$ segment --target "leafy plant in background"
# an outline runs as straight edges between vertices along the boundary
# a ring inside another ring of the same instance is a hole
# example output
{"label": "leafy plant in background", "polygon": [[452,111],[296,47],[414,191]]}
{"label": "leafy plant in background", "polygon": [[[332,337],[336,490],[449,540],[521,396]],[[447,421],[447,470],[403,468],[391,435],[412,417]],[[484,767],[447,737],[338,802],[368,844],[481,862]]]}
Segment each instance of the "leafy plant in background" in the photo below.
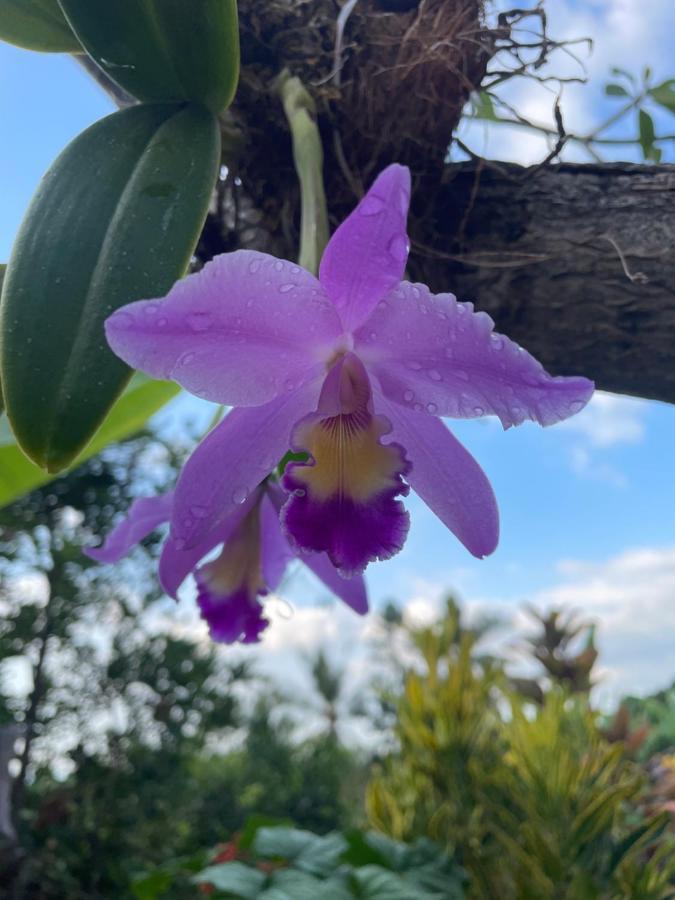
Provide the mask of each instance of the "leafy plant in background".
{"label": "leafy plant in background", "polygon": [[[370,900],[462,900],[465,877],[461,869],[430,841],[422,838],[409,846],[374,833],[351,830],[343,833],[333,832],[322,836],[282,825],[270,826],[252,819],[237,840],[217,850],[210,865],[192,877],[192,881],[201,887],[203,894],[235,900],[344,900],[359,898]],[[137,879],[134,888],[137,900],[156,900],[164,895],[176,875],[171,866]]]}
{"label": "leafy plant in background", "polygon": [[[224,662],[211,645],[176,633],[161,615],[163,601],[151,573],[159,543],[147,542],[113,577],[79,553],[93,531],[111,521],[136,493],[172,480],[181,449],[166,448],[151,435],[143,435],[94,459],[0,511],[0,675],[0,729],[19,722],[25,741],[4,836],[0,834],[0,893],[39,900],[90,900],[94,897],[128,897],[133,874],[173,857],[193,855],[240,829],[247,817],[258,810],[321,832],[353,824],[365,777],[365,761],[328,736],[297,742],[291,723],[275,713],[274,704],[261,700],[244,709],[239,698],[270,691],[246,666]],[[10,673],[31,668],[24,692]],[[238,741],[222,747],[236,732]]]}
{"label": "leafy plant in background", "polygon": [[420,655],[421,671],[410,671],[398,707],[397,735],[400,749],[387,759],[368,790],[367,807],[372,824],[399,841],[425,836],[439,842],[469,872],[468,896],[480,898],[669,897],[675,890],[675,855],[667,830],[669,814],[642,816],[640,806],[646,778],[618,744],[609,744],[583,693],[575,698],[555,685],[537,706],[510,692],[500,663],[480,664],[475,656],[475,640],[467,633],[457,643],[457,612],[451,606],[449,616],[433,627],[411,631]]}

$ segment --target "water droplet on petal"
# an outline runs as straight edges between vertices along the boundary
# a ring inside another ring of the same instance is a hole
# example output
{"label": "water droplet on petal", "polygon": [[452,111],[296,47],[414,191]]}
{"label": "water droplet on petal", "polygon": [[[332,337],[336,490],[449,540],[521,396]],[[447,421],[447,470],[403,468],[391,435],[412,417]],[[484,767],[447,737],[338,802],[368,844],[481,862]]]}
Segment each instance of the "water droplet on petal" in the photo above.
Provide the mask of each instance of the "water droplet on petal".
{"label": "water droplet on petal", "polygon": [[298,266],[292,266],[290,270],[292,274],[296,275],[300,273],[302,269]]}
{"label": "water droplet on petal", "polygon": [[456,373],[457,378],[464,381],[469,381],[469,376],[467,372],[463,370],[462,370],[457,369],[455,375]]}
{"label": "water droplet on petal", "polygon": [[181,551],[185,548],[186,544],[185,540],[181,538],[175,540],[175,546],[177,550]]}
{"label": "water droplet on petal", "polygon": [[287,283],[279,286],[279,292],[283,294],[288,293],[296,288],[296,285],[292,283]]}
{"label": "water droplet on petal", "polygon": [[422,369],[422,365],[418,362],[413,360],[406,363],[407,368],[414,371],[418,371]]}
{"label": "water droplet on petal", "polygon": [[415,403],[413,407],[415,411],[421,412],[425,409],[421,403],[417,402],[418,403]]}
{"label": "water droplet on petal", "polygon": [[256,274],[260,269],[261,265],[261,261],[259,259],[255,259],[249,263],[248,270],[251,274]]}
{"label": "water droplet on petal", "polygon": [[369,335],[369,339],[374,342],[377,338],[377,334],[375,331],[371,331]]}
{"label": "water droplet on petal", "polygon": [[409,243],[407,238],[404,234],[393,236],[388,245],[388,250],[391,256],[396,260],[400,262],[404,261],[407,257],[409,248]]}
{"label": "water droplet on petal", "polygon": [[381,311],[385,311],[388,307],[388,306],[387,302],[383,300],[379,302],[377,308]]}
{"label": "water droplet on petal", "polygon": [[306,491],[303,489],[297,489],[292,493],[297,497],[303,497],[306,495]]}
{"label": "water droplet on petal", "polygon": [[404,394],[404,400],[409,403],[413,401],[414,397],[415,396],[413,391],[410,390],[406,390]]}
{"label": "water droplet on petal", "polygon": [[474,406],[473,410],[477,417],[478,416],[482,416],[486,413],[485,412],[484,408],[478,405]]}
{"label": "water droplet on petal", "polygon": [[134,318],[131,314],[127,313],[117,313],[114,317],[114,322],[115,326],[123,329],[130,328],[134,325]]}
{"label": "water droplet on petal", "polygon": [[430,369],[428,373],[429,378],[434,381],[438,382],[442,381],[442,375],[438,370],[434,369]]}
{"label": "water droplet on petal", "polygon": [[156,314],[160,306],[156,303],[150,303],[144,306],[144,314],[151,316]]}
{"label": "water droplet on petal", "polygon": [[504,341],[502,337],[494,333],[491,337],[491,343],[493,347],[497,351],[501,351],[504,347]]}
{"label": "water droplet on petal", "polygon": [[384,208],[384,201],[378,197],[373,195],[367,195],[359,206],[359,213],[364,216],[371,216],[380,213]]}
{"label": "water droplet on petal", "polygon": [[285,382],[285,387],[287,391],[292,391],[294,390],[296,385],[294,380],[289,378]]}
{"label": "water droplet on petal", "polygon": [[200,519],[206,516],[208,511],[207,507],[200,505],[194,505],[190,507],[190,512],[195,518]]}
{"label": "water droplet on petal", "polygon": [[426,407],[428,413],[432,414],[436,414],[438,410],[438,406],[434,403],[433,402],[429,402]]}
{"label": "water droplet on petal", "polygon": [[196,358],[196,354],[193,352],[187,352],[180,357],[179,364],[181,366],[187,366],[191,364],[194,360]]}
{"label": "water droplet on petal", "polygon": [[232,501],[237,504],[243,504],[248,497],[249,493],[247,489],[243,487],[239,487],[233,492],[232,497]]}
{"label": "water droplet on petal", "polygon": [[276,271],[279,272],[283,271],[284,267],[284,265],[282,261],[278,260],[276,260],[274,266]]}
{"label": "water droplet on petal", "polygon": [[208,313],[200,312],[189,314],[187,320],[188,325],[193,332],[203,332],[209,329],[212,324],[213,320],[212,316]]}
{"label": "water droplet on petal", "polygon": [[578,400],[570,401],[568,408],[571,413],[575,414],[579,412],[584,408],[585,404],[583,401]]}
{"label": "water droplet on petal", "polygon": [[159,327],[165,327],[168,323],[168,322],[167,318],[163,317],[159,319],[157,323]]}

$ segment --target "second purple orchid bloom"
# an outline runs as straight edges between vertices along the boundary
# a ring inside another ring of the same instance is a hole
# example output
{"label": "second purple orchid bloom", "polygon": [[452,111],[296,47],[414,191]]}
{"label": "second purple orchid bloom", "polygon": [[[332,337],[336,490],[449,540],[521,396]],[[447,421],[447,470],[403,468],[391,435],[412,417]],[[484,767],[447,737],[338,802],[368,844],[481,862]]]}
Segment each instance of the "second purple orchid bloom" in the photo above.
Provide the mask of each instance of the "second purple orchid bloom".
{"label": "second purple orchid bloom", "polygon": [[426,286],[403,281],[409,247],[406,226],[411,180],[407,167],[392,165],[382,172],[358,206],[336,231],[323,254],[318,279],[297,265],[252,250],[224,254],[176,284],[164,299],[133,302],[112,315],[106,323],[109,345],[124,361],[156,378],[171,379],[198,396],[235,408],[199,445],[183,469],[166,511],[172,526],[163,557],[181,558],[181,581],[206,551],[226,539],[221,534],[289,450],[307,454],[307,461],[288,464],[275,501],[285,539],[307,564],[324,553],[343,577],[356,581],[370,561],[389,558],[402,548],[410,521],[401,499],[411,486],[472,554],[480,558],[494,551],[499,535],[498,512],[493,492],[482,469],[445,426],[440,417],[470,418],[496,414],[505,428],[531,419],[548,426],[580,411],[592,396],[593,384],[583,377],[551,377],[529,353],[495,331],[492,318],[449,294],[433,295]]}

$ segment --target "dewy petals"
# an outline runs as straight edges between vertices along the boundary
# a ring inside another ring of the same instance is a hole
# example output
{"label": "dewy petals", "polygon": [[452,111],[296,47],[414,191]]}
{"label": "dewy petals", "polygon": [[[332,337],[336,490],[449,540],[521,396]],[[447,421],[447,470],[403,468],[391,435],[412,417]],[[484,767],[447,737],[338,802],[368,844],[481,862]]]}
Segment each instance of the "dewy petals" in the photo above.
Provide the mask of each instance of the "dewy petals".
{"label": "dewy petals", "polygon": [[[279,515],[282,491],[271,481],[256,489],[251,496],[205,537],[197,547],[182,550],[170,536],[165,542],[160,565],[160,577],[164,589],[173,597],[187,575],[193,573],[198,589],[197,603],[215,641],[230,643],[240,641],[247,643],[258,641],[267,624],[259,598],[277,587],[289,562],[296,557],[281,529]],[[175,495],[171,492],[162,496],[139,499],[132,504],[128,515],[109,535],[102,548],[86,550],[86,554],[99,561],[114,562],[120,559],[155,528],[169,518]],[[308,566],[330,590],[360,614],[367,612],[365,585],[362,578],[340,579],[326,556],[322,554],[307,561]],[[222,549],[216,559],[199,566],[200,561],[222,543]]]}
{"label": "dewy petals", "polygon": [[[391,165],[381,173],[351,215],[338,228],[325,250],[318,280],[294,264],[262,254],[243,251],[220,256],[198,273],[178,283],[164,300],[143,301],[122,308],[107,321],[110,345],[127,363],[157,377],[170,377],[202,397],[237,406],[193,454],[178,482],[171,517],[171,546],[191,553],[228,519],[292,444],[310,454],[309,464],[291,463],[282,482],[290,496],[274,503],[296,553],[326,551],[343,573],[359,571],[371,560],[385,558],[401,548],[409,524],[400,500],[410,484],[472,554],[480,558],[495,550],[499,531],[497,507],[490,485],[479,466],[452,436],[437,416],[470,417],[497,415],[506,428],[530,419],[547,426],[582,410],[594,388],[586,378],[551,377],[533,357],[496,331],[490,317],[448,294],[433,295],[425,286],[402,281],[409,247],[405,226],[410,195],[410,174],[404,166]],[[359,609],[360,596],[346,600]]]}
{"label": "dewy petals", "polygon": [[156,378],[173,380],[197,396],[229,406],[257,406],[296,388],[319,358],[321,346],[330,347],[343,331],[338,316],[318,279],[296,265],[255,251],[244,250],[216,257],[200,271],[176,283],[163,301],[138,301],[121,308],[105,321],[108,342],[116,354]]}
{"label": "dewy petals", "polygon": [[364,366],[354,354],[347,354],[336,362],[326,378],[317,411],[299,422],[292,436],[292,449],[310,454],[310,463],[291,463],[287,468],[282,484],[292,494],[283,511],[283,522],[294,543],[300,548],[319,552],[325,551],[340,573],[348,577],[363,570],[370,560],[389,558],[401,549],[409,528],[409,516],[396,496],[408,494],[409,487],[401,478],[410,470],[403,448],[396,444],[383,444],[380,439],[392,429],[384,418],[372,414],[371,389]]}

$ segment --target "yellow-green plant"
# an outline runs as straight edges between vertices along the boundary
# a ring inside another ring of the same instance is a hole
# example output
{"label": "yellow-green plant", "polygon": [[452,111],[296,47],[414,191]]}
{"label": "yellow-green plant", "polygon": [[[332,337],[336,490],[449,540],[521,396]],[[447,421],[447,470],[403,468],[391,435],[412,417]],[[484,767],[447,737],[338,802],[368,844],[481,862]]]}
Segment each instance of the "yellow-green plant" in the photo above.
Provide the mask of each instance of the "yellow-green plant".
{"label": "yellow-green plant", "polygon": [[461,628],[457,606],[449,604],[446,619],[429,628],[409,632],[421,663],[408,673],[398,704],[398,751],[385,761],[368,789],[367,808],[372,824],[386,833],[404,841],[425,835],[445,846],[470,873],[468,896],[488,900],[629,900],[657,900],[675,895],[675,854],[663,843],[668,816],[641,817],[638,802],[642,786],[642,773],[620,744],[610,744],[602,734],[585,695],[573,696],[556,686],[538,706],[512,693],[498,663],[476,656],[476,635]]}

